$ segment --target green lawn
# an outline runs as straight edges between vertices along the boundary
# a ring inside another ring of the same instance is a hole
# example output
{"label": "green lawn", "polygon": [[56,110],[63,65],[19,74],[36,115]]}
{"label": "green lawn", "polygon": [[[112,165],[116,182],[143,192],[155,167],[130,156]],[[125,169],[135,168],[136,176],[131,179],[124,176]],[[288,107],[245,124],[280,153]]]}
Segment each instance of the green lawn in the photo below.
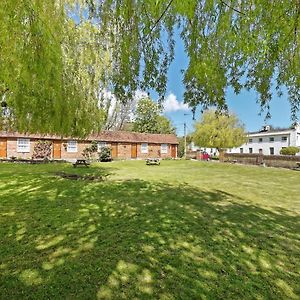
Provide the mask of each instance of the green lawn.
{"label": "green lawn", "polygon": [[[74,168],[67,164],[45,165],[0,164],[0,299],[6,299],[170,299],[300,299],[300,172],[287,170],[187,161],[163,161],[160,166],[147,166],[141,161],[95,164],[90,168]],[[59,171],[70,173],[99,175],[109,173],[108,178],[103,182],[64,179],[54,174]]]}

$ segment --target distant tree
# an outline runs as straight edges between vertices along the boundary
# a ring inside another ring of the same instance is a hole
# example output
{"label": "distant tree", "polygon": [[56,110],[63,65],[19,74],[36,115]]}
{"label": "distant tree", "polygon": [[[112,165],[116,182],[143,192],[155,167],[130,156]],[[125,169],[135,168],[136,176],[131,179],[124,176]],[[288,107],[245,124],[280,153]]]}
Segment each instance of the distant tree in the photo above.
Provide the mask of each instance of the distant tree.
{"label": "distant tree", "polygon": [[156,133],[167,134],[175,134],[176,129],[175,128],[172,124],[170,120],[167,117],[160,115],[157,117]]}
{"label": "distant tree", "polygon": [[[179,140],[178,151],[178,155],[181,159],[184,155],[185,145],[185,138],[183,137],[181,137],[177,140]],[[192,136],[188,135],[186,136],[187,146],[192,143]]]}
{"label": "distant tree", "polygon": [[213,110],[209,110],[204,112],[202,116],[200,121],[195,124],[195,131],[193,135],[193,140],[197,146],[212,148],[217,148],[219,151],[226,148],[238,147],[239,146],[246,142],[246,134],[244,128],[244,126],[237,117],[236,115],[232,114],[223,114],[217,113]]}
{"label": "distant tree", "polygon": [[157,104],[153,102],[150,98],[145,98],[140,100],[137,106],[135,117],[135,120],[133,124],[133,131],[145,133],[160,133],[164,134],[175,133],[175,129],[172,125],[170,120],[164,116],[161,115],[161,110]]}

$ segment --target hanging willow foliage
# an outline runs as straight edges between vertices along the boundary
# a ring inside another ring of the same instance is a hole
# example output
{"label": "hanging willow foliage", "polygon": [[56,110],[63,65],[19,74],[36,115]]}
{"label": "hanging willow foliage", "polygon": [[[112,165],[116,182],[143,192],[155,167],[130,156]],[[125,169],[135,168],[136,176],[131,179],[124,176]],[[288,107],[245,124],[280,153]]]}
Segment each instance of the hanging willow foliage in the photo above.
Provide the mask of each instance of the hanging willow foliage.
{"label": "hanging willow foliage", "polygon": [[161,95],[165,94],[168,68],[174,57],[174,29],[179,30],[189,59],[188,68],[184,70],[185,100],[193,109],[200,104],[206,107],[214,104],[220,109],[226,109],[225,90],[231,85],[237,94],[244,88],[256,90],[259,94],[259,101],[262,107],[268,110],[273,88],[281,95],[283,87],[287,89],[292,109],[291,115],[295,118],[300,102],[299,44],[300,0],[185,0],[22,0],[16,1],[2,0],[0,6],[0,95],[7,105],[9,124],[20,130],[65,134],[84,135],[101,127],[104,116],[98,101],[102,90],[109,89],[125,104],[137,89],[154,89]]}

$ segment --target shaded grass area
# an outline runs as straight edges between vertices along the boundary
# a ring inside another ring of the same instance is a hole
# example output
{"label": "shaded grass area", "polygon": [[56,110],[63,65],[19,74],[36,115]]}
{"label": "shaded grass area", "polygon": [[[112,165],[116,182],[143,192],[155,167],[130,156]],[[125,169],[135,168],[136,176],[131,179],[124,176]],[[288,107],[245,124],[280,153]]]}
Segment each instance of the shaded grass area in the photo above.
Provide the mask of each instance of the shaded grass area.
{"label": "shaded grass area", "polygon": [[[159,166],[145,166],[143,162],[120,162],[94,165],[88,169],[82,168],[74,169],[68,165],[47,165],[41,166],[0,164],[0,298],[11,299],[73,298],[82,299],[293,299],[299,299],[300,243],[299,210],[300,190],[299,186],[300,174],[291,171],[193,162],[176,162],[168,161]],[[57,177],[54,173],[59,171],[73,174],[101,176],[110,173],[109,178],[103,182],[72,181]]]}

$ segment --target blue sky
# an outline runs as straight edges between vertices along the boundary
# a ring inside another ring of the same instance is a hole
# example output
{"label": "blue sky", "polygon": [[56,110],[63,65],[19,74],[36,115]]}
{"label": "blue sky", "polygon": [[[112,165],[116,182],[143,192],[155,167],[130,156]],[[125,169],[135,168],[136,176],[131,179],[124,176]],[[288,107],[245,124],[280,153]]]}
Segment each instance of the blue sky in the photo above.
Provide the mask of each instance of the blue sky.
{"label": "blue sky", "polygon": [[[183,44],[179,36],[177,35],[175,54],[175,59],[170,67],[166,98],[170,105],[168,109],[164,114],[171,119],[177,130],[178,135],[183,135],[183,123],[186,121],[188,132],[193,132],[193,126],[192,113],[182,105],[184,90],[184,86],[182,83],[183,76],[181,70],[186,68],[188,64],[188,59],[185,53]],[[236,113],[240,119],[245,125],[247,131],[255,131],[261,128],[265,123],[265,114],[259,115],[260,111],[260,106],[257,102],[258,96],[256,92],[243,90],[239,95],[235,95],[232,89],[228,89],[226,97],[230,111]],[[274,126],[287,127],[291,125],[292,121],[291,122],[290,106],[286,94],[279,98],[274,92],[271,104],[271,110],[270,110],[272,117],[266,122],[269,124]],[[200,118],[200,113],[201,107],[198,108],[196,115],[196,120]],[[156,99],[154,94],[152,98]]]}

